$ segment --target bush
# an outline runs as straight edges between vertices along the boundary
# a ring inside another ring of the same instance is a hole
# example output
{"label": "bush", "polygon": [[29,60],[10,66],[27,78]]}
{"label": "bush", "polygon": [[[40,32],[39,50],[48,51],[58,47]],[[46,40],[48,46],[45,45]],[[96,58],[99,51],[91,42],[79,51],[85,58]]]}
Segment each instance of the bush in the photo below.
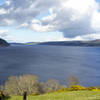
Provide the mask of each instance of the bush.
{"label": "bush", "polygon": [[87,89],[91,91],[100,91],[100,89],[99,89],[95,87],[88,87]]}
{"label": "bush", "polygon": [[100,89],[96,88],[94,89],[91,90],[93,91],[100,91]]}
{"label": "bush", "polygon": [[0,97],[2,97],[2,92],[0,90]]}
{"label": "bush", "polygon": [[57,91],[58,92],[65,92],[69,91],[68,88],[63,88]]}
{"label": "bush", "polygon": [[69,90],[69,91],[73,91],[84,90],[88,90],[84,87],[79,85],[74,85],[70,87]]}
{"label": "bush", "polygon": [[91,91],[97,88],[95,87],[89,87],[86,89]]}

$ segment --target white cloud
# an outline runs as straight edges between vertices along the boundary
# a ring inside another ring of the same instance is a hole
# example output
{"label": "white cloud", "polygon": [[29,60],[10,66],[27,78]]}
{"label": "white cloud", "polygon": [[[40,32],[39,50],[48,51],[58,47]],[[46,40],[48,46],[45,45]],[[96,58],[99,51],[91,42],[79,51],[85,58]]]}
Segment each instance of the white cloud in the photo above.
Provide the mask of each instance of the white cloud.
{"label": "white cloud", "polygon": [[[98,12],[99,6],[99,4],[94,0],[6,0],[6,3],[1,6],[0,7],[0,18],[1,22],[0,24],[1,26],[8,25],[17,25],[18,28],[21,28],[26,27],[38,32],[45,32],[56,31],[63,32],[65,38],[66,37],[67,39],[74,38],[79,39],[83,39],[84,36],[87,36],[87,38],[92,37],[94,38],[99,32],[100,34],[100,13]],[[46,16],[43,16],[39,19],[37,19],[37,17],[47,12],[48,12],[50,13]],[[95,32],[95,35],[91,35],[94,34]]]}
{"label": "white cloud", "polygon": [[96,11],[93,16],[92,25],[92,27],[96,30],[94,31],[99,31],[100,33],[100,13],[99,13]]}
{"label": "white cloud", "polygon": [[11,1],[6,0],[6,2],[5,2],[8,7],[11,3]]}
{"label": "white cloud", "polygon": [[8,35],[9,31],[7,30],[0,30],[0,39],[2,37],[6,37]]}
{"label": "white cloud", "polygon": [[93,34],[89,34],[81,36],[80,35],[81,40],[91,40],[100,39],[100,33],[96,34],[95,33]]}
{"label": "white cloud", "polygon": [[0,38],[2,38],[6,40],[9,40],[9,42],[12,42],[17,40],[13,38],[13,37],[8,30],[0,30]]}
{"label": "white cloud", "polygon": [[0,8],[0,15],[6,14],[6,10],[2,8],[1,10]]}
{"label": "white cloud", "polygon": [[[56,7],[52,8],[52,13],[47,17],[40,20],[41,22],[40,28],[42,29],[47,26],[51,27],[50,28],[50,31],[54,31],[58,30],[62,32],[63,32],[65,37],[74,37],[78,35],[80,35],[94,33],[95,31],[94,26],[93,28],[91,24],[94,19],[93,18],[93,17],[96,11],[98,14],[97,9],[98,11],[98,4],[93,0],[63,0],[63,1],[59,7]],[[56,16],[53,16],[54,15]]]}
{"label": "white cloud", "polygon": [[18,29],[23,28],[25,28],[29,26],[28,23],[24,23],[20,25],[16,28]]}

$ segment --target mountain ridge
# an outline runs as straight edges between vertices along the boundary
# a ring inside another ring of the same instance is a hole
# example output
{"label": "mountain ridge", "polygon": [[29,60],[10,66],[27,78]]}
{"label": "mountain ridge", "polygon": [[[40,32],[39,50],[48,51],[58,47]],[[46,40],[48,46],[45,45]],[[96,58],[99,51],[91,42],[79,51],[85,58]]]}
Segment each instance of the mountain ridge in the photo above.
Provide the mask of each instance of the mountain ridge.
{"label": "mountain ridge", "polygon": [[61,41],[49,42],[45,42],[39,44],[41,45],[58,45],[62,46],[60,45],[65,46],[100,46],[100,40],[94,40],[90,41]]}

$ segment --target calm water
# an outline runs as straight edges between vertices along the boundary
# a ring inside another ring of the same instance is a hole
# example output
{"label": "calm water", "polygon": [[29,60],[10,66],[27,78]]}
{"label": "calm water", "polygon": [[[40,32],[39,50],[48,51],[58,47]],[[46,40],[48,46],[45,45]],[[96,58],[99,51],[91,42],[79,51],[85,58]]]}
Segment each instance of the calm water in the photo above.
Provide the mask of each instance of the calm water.
{"label": "calm water", "polygon": [[66,79],[71,75],[73,75],[77,76],[80,80],[81,84],[87,86],[91,86],[100,85],[100,48],[96,47],[76,47],[58,46],[46,46],[40,45],[42,46],[36,45],[32,46],[12,46],[4,48],[0,48],[0,83],[2,84],[10,76],[14,75],[29,74],[35,74],[39,76],[41,81],[44,81],[51,78],[56,78],[54,79],[60,80],[61,83],[66,83]]}

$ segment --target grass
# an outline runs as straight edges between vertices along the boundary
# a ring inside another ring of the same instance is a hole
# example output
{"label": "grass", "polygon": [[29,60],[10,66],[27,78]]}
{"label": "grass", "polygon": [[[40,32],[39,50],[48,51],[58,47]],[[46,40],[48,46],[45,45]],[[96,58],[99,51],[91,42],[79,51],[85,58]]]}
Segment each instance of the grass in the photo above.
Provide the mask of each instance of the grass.
{"label": "grass", "polygon": [[[72,91],[74,92],[69,92],[55,93],[47,94],[36,96],[28,96],[27,100],[100,100],[100,92],[88,91]],[[24,99],[20,96],[13,96],[7,99],[8,100],[22,100]]]}

